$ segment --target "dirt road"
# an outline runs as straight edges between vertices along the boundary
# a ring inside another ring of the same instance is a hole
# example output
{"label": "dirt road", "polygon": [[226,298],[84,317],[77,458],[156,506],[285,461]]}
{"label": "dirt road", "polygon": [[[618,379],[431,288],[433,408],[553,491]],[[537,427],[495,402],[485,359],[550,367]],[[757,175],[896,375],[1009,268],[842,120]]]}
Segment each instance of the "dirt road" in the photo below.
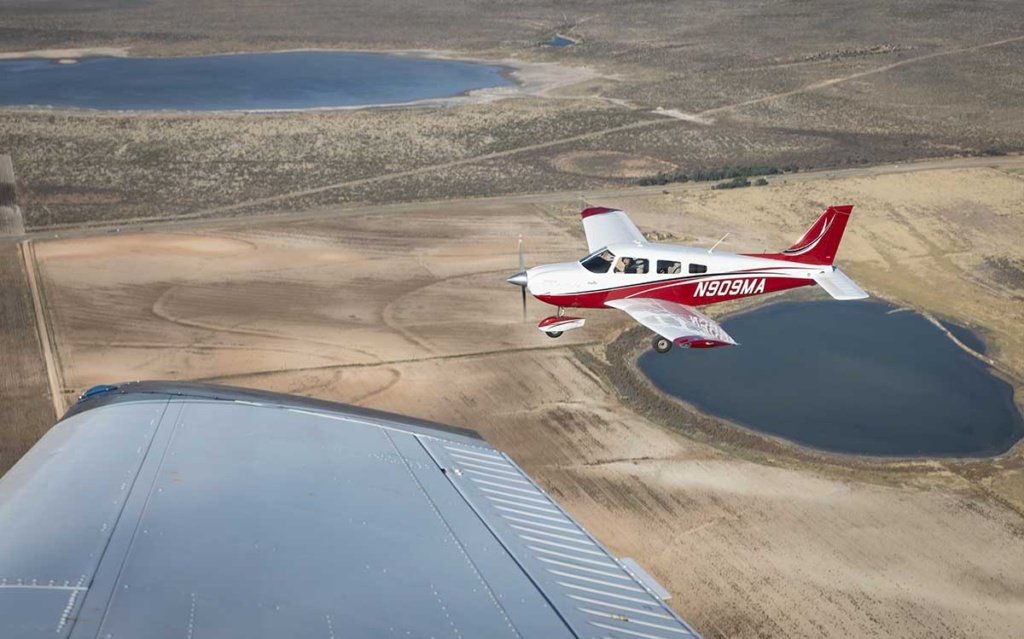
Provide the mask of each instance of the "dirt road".
{"label": "dirt road", "polygon": [[[400,214],[443,206],[458,210],[499,205],[581,205],[587,201],[602,201],[612,199],[660,198],[666,194],[682,194],[692,192],[710,191],[714,182],[689,182],[645,187],[634,187],[585,192],[571,191],[478,198],[462,198],[437,201],[350,207],[338,207],[298,212],[201,218],[190,217],[173,219],[161,218],[128,221],[114,225],[104,224],[82,225],[29,232],[23,236],[0,237],[0,243],[22,241],[27,238],[40,241],[89,237],[107,234],[130,234],[144,232],[183,232],[207,229],[259,226],[383,214]],[[801,183],[822,180],[877,176],[987,167],[1017,169],[1024,167],[1024,156],[958,158],[829,170],[820,170],[786,174],[771,178],[770,182]]]}
{"label": "dirt road", "polygon": [[21,244],[21,251],[27,276],[35,314],[35,323],[42,348],[48,385],[56,419],[62,417],[66,409],[64,402],[59,370],[51,346],[50,335],[47,323],[39,285],[37,279],[34,246],[30,240]]}

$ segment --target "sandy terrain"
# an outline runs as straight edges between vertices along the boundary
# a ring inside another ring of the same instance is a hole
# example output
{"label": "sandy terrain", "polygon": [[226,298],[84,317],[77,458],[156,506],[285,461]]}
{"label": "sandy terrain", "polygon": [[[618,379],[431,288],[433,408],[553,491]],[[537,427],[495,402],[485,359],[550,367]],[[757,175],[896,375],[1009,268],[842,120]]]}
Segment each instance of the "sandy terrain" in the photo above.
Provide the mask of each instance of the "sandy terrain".
{"label": "sandy terrain", "polygon": [[[515,459],[618,554],[637,558],[673,592],[676,609],[707,636],[1014,636],[1024,624],[1024,488],[1020,448],[997,460],[894,463],[894,472],[773,460],[685,437],[676,428],[624,407],[614,387],[584,363],[605,358],[605,345],[631,324],[616,312],[589,311],[587,328],[550,341],[534,325],[551,310],[531,300],[528,324],[520,321],[519,292],[502,280],[516,270],[516,234],[524,233],[528,265],[577,257],[585,251],[576,204],[539,198],[534,203],[490,201],[374,210],[278,224],[235,225],[178,233],[111,234],[38,243],[36,253],[68,398],[95,383],[148,378],[200,379],[305,394],[366,405],[474,428]],[[599,203],[627,208],[643,230],[668,233],[708,247],[729,231],[726,249],[752,251],[788,246],[827,204],[853,202],[857,207],[840,256],[842,265],[872,293],[971,325],[985,336],[998,369],[1019,386],[1024,373],[1023,291],[1012,270],[1024,262],[1021,171],[1008,164],[998,169],[975,168],[814,180],[779,177],[768,187],[713,192],[706,186],[607,197]]]}

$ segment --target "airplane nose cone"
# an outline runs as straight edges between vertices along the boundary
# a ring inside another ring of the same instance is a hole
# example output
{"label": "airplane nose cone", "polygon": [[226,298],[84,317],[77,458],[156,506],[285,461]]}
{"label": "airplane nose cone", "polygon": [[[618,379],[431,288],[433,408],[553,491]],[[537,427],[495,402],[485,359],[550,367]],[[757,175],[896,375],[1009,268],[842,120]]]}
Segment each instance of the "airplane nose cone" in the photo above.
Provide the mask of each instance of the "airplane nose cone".
{"label": "airplane nose cone", "polygon": [[524,271],[522,271],[506,279],[507,282],[524,288],[527,286],[528,280],[527,273]]}

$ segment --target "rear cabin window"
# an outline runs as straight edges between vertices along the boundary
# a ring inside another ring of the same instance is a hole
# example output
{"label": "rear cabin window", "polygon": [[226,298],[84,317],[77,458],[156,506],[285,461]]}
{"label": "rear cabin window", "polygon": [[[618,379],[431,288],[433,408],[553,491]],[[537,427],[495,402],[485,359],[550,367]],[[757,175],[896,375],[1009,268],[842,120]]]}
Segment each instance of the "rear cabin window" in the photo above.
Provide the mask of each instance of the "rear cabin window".
{"label": "rear cabin window", "polygon": [[701,274],[707,272],[707,267],[706,265],[691,263],[689,266],[689,274]]}
{"label": "rear cabin window", "polygon": [[609,250],[601,250],[583,259],[580,263],[589,271],[595,273],[607,273],[614,260],[614,256]]}
{"label": "rear cabin window", "polygon": [[635,258],[623,256],[616,263],[614,273],[637,274],[646,274],[649,270],[649,263],[647,259],[643,258]]}
{"label": "rear cabin window", "polygon": [[657,260],[657,274],[677,274],[681,272],[681,263],[679,262],[664,260]]}

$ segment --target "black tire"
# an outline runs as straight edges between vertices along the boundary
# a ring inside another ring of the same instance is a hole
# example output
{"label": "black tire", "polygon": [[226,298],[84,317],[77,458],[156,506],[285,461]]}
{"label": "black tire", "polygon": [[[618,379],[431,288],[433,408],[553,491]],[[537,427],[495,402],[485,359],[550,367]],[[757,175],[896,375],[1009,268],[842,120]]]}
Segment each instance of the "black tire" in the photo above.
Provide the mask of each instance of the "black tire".
{"label": "black tire", "polygon": [[660,354],[667,353],[672,347],[672,342],[669,340],[661,336],[655,336],[652,342],[652,346],[655,351]]}
{"label": "black tire", "polygon": [[546,332],[546,335],[551,338],[557,338],[563,335],[563,331],[552,331],[550,332]]}

